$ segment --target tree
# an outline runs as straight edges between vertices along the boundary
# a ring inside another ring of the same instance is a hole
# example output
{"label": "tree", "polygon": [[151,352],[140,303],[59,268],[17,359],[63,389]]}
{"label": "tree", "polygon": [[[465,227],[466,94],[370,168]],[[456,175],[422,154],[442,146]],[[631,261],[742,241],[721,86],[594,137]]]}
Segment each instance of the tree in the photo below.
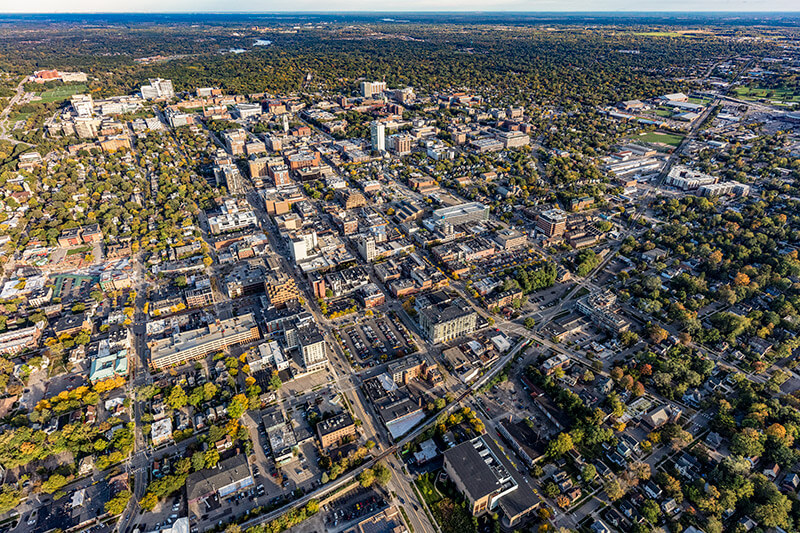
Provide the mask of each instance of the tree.
{"label": "tree", "polygon": [[626,491],[625,486],[616,479],[610,479],[605,483],[604,488],[607,496],[612,502],[618,500],[624,496]]}
{"label": "tree", "polygon": [[620,340],[625,347],[630,347],[634,345],[639,341],[639,337],[637,333],[630,331],[623,331],[620,336]]}
{"label": "tree", "polygon": [[764,526],[768,528],[789,528],[789,513],[792,507],[791,501],[785,496],[775,490],[764,504],[757,505],[754,514],[755,519]]}
{"label": "tree", "polygon": [[213,383],[209,382],[203,385],[203,395],[204,401],[209,401],[214,398],[218,390],[218,386]]}
{"label": "tree", "polygon": [[574,446],[573,440],[569,433],[562,432],[553,440],[548,445],[546,454],[554,459],[562,456],[571,450]]}
{"label": "tree", "polygon": [[582,475],[583,479],[587,481],[591,481],[595,478],[597,474],[595,465],[590,464],[586,464],[582,470]]}
{"label": "tree", "polygon": [[567,508],[570,504],[570,499],[566,496],[562,494],[561,494],[556,497],[556,503],[559,507],[559,508],[563,509]]}
{"label": "tree", "polygon": [[279,390],[283,383],[277,371],[273,371],[271,375],[269,389],[275,391]]}
{"label": "tree", "polygon": [[641,509],[641,515],[653,525],[657,524],[658,518],[660,514],[660,509],[658,505],[655,501],[648,499],[642,504]]}
{"label": "tree", "polygon": [[54,474],[49,476],[47,480],[42,483],[41,489],[43,493],[51,494],[55,492],[65,486],[68,482],[64,475],[58,474]]}
{"label": "tree", "polygon": [[192,467],[194,471],[199,471],[205,468],[205,454],[201,451],[197,451],[192,455],[191,459],[192,463]]}
{"label": "tree", "polygon": [[630,465],[630,473],[634,476],[639,480],[646,481],[650,479],[651,475],[651,466],[647,463],[641,462],[637,462]]}
{"label": "tree", "polygon": [[733,436],[730,449],[734,453],[746,457],[751,457],[755,456],[760,457],[764,451],[763,439],[761,434],[757,430],[747,427],[740,432]]}
{"label": "tree", "polygon": [[175,385],[171,390],[166,402],[171,408],[176,410],[181,409],[187,405],[188,401],[187,395],[183,389],[180,385]]}
{"label": "tree", "polygon": [[358,477],[358,480],[362,487],[369,488],[375,481],[375,475],[372,469],[368,468],[361,472]]}
{"label": "tree", "polygon": [[158,496],[151,492],[147,492],[143,498],[139,502],[140,507],[145,510],[150,511],[158,504]]}
{"label": "tree", "polygon": [[215,447],[207,449],[204,454],[205,466],[208,468],[212,468],[216,467],[220,459],[219,453]]}
{"label": "tree", "polygon": [[532,318],[534,317],[527,317],[524,322],[524,326],[528,329],[532,329],[535,327],[536,323],[535,319]]}
{"label": "tree", "polygon": [[373,469],[375,476],[375,480],[379,485],[384,486],[388,485],[388,484],[391,479],[392,475],[392,471],[387,467],[381,463],[377,463]]}
{"label": "tree", "polygon": [[0,491],[0,514],[4,514],[18,505],[21,497],[21,492],[12,484],[5,484]]}
{"label": "tree", "polygon": [[122,490],[111,499],[105,503],[104,510],[114,516],[121,514],[125,510],[133,494],[128,490]]}
{"label": "tree", "polygon": [[551,481],[545,484],[543,488],[545,495],[551,498],[555,498],[560,492],[557,485]]}
{"label": "tree", "polygon": [[229,417],[232,419],[236,420],[242,417],[247,410],[249,406],[249,401],[247,397],[243,394],[238,394],[233,397],[227,408]]}
{"label": "tree", "polygon": [[663,328],[659,326],[651,324],[648,328],[648,336],[651,342],[655,344],[659,344],[668,338],[668,332]]}

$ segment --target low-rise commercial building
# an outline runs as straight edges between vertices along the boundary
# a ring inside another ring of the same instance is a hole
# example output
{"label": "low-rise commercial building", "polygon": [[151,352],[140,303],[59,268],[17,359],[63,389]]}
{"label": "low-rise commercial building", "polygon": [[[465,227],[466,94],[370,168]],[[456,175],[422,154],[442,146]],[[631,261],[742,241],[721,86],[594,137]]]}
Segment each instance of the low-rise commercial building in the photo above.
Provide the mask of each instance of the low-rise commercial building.
{"label": "low-rise commercial building", "polygon": [[215,494],[221,499],[253,485],[254,480],[245,454],[240,454],[230,458],[220,461],[216,467],[195,472],[189,475],[186,482],[188,502],[192,503],[209,498]]}
{"label": "low-rise commercial building", "polygon": [[323,449],[338,445],[345,439],[356,436],[356,425],[351,415],[347,412],[342,412],[332,417],[319,422],[316,427],[321,446]]}

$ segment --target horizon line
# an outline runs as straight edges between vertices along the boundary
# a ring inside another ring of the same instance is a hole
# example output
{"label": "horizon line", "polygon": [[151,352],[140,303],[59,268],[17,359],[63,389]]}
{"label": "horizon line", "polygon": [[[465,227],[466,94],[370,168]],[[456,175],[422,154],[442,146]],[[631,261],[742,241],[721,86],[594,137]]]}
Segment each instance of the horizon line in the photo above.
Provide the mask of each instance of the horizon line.
{"label": "horizon line", "polygon": [[24,12],[0,12],[0,17],[6,16],[45,15],[122,15],[126,14],[175,15],[282,15],[290,14],[307,15],[368,14],[473,14],[477,15],[500,14],[564,14],[568,15],[591,14],[685,14],[689,15],[696,14],[767,14],[771,15],[782,14],[800,15],[800,10],[791,11],[779,10],[772,11],[756,10],[711,10],[707,11],[667,10],[564,10],[496,10],[492,11],[480,10],[423,10],[406,11],[400,10],[387,11],[379,10],[342,10],[320,11],[282,11],[278,10],[262,11],[221,11],[217,10],[199,11],[62,11]]}

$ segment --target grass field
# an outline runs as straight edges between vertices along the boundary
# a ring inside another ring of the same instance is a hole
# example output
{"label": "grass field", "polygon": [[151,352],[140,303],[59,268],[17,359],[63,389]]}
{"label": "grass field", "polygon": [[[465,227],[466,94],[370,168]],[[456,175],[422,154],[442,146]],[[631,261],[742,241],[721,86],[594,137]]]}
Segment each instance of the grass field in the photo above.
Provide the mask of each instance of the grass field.
{"label": "grass field", "polygon": [[674,114],[671,110],[663,109],[655,109],[655,114],[661,117],[669,118],[670,117]]}
{"label": "grass field", "polygon": [[642,142],[655,143],[661,143],[676,147],[680,144],[684,137],[684,136],[677,134],[654,132],[649,132],[633,138],[633,140],[637,140]]}
{"label": "grass field", "polygon": [[32,113],[16,113],[12,112],[9,118],[9,122],[12,124],[18,121],[27,121],[27,120],[31,115],[32,117]]}
{"label": "grass field", "polygon": [[796,95],[791,91],[787,89],[769,89],[757,88],[739,87],[735,89],[736,97],[746,100],[752,100],[767,99],[788,102],[800,102],[800,94]]}
{"label": "grass field", "polygon": [[59,102],[70,98],[72,95],[86,91],[87,87],[83,84],[76,85],[68,85],[59,87],[45,91],[39,94],[42,102]]}

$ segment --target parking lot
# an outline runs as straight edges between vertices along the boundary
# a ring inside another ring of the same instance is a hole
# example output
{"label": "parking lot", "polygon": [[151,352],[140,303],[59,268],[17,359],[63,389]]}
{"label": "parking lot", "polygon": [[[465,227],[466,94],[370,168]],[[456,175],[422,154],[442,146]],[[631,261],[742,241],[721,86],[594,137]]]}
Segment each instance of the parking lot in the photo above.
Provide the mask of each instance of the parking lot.
{"label": "parking lot", "polygon": [[385,508],[388,504],[385,494],[380,493],[372,489],[363,489],[359,489],[342,497],[328,504],[323,509],[325,525],[327,530],[340,530],[353,524]]}
{"label": "parking lot", "polygon": [[356,323],[346,327],[339,332],[343,343],[355,361],[362,366],[371,366],[400,357],[410,353],[411,339],[406,336],[406,331],[396,318],[388,316],[384,316],[376,318],[365,317]]}

